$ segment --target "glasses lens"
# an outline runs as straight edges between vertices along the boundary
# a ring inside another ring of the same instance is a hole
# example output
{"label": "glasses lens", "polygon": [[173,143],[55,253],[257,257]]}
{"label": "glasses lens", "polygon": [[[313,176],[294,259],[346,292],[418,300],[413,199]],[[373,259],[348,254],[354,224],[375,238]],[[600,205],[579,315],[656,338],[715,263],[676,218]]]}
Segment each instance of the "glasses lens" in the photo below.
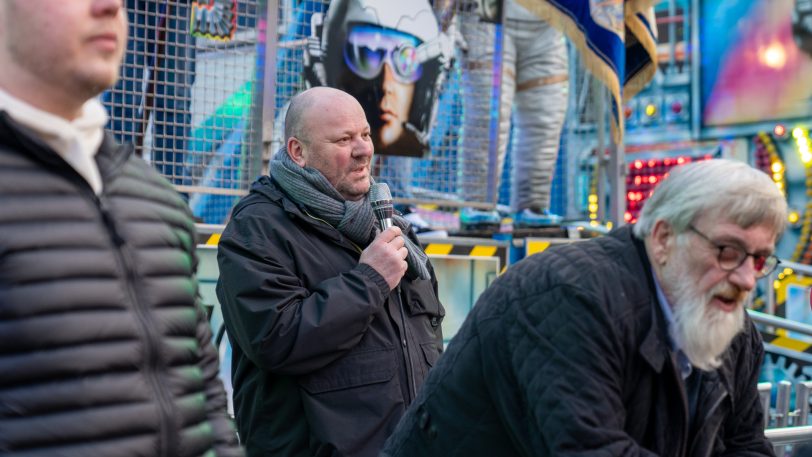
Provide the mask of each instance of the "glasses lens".
{"label": "glasses lens", "polygon": [[416,49],[412,46],[408,45],[400,45],[392,54],[392,63],[395,74],[405,83],[413,83],[420,79],[422,72],[422,66],[418,60]]}
{"label": "glasses lens", "polygon": [[766,265],[767,259],[767,257],[763,256],[754,256],[754,269],[758,272],[759,272],[763,271]]}
{"label": "glasses lens", "polygon": [[768,256],[766,257],[760,257],[756,258],[755,266],[761,277],[765,276],[769,274],[775,269],[779,262],[777,257],[773,256]]}
{"label": "glasses lens", "polygon": [[[746,253],[732,246],[723,246],[720,250],[718,260],[721,268],[728,270],[737,268],[742,262],[747,255]],[[758,270],[757,266],[755,270]]]}
{"label": "glasses lens", "polygon": [[345,47],[344,52],[344,58],[345,62],[352,72],[364,79],[373,79],[380,73],[386,53],[385,49],[373,49],[364,45],[358,45],[348,42]]}

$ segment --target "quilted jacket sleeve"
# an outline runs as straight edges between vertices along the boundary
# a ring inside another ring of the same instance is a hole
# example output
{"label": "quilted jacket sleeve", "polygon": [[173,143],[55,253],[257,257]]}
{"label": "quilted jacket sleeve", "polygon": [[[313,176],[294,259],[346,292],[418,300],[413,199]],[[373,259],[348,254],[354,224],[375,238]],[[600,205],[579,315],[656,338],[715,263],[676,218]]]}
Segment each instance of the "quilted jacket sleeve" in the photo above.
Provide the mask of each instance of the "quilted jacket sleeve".
{"label": "quilted jacket sleeve", "polygon": [[[357,264],[346,272],[332,276],[306,288],[300,274],[318,275],[315,269],[329,269],[334,262],[347,260],[335,258],[334,247],[318,252],[305,252],[299,243],[309,234],[277,231],[266,215],[244,210],[234,216],[219,243],[218,258],[220,273],[217,289],[229,335],[256,365],[267,371],[296,375],[309,373],[327,365],[358,344],[373,318],[373,314],[382,306],[389,292],[387,283],[376,271],[367,265]],[[298,272],[304,262],[300,256],[318,256],[318,262],[309,262],[307,266],[315,271]]]}
{"label": "quilted jacket sleeve", "polygon": [[[514,307],[516,315],[506,340],[509,346],[505,352],[511,354],[510,367],[524,398],[518,399],[519,404],[526,404],[526,425],[516,421],[515,427],[529,427],[521,433],[536,440],[525,455],[533,455],[543,449],[546,455],[569,456],[650,456],[654,454],[640,447],[624,430],[625,412],[622,397],[623,362],[627,356],[619,331],[602,307],[594,305],[599,298],[585,295],[582,290],[569,286],[556,286],[533,297],[522,297],[525,302],[548,303],[548,306]],[[497,397],[504,394],[493,392]]]}

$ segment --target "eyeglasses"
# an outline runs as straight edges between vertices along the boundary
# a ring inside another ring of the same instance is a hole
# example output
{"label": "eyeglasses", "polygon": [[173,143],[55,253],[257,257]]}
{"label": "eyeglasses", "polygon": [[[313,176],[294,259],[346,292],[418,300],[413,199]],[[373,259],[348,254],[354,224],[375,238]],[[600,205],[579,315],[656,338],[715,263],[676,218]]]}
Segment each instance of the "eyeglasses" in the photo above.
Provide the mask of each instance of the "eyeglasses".
{"label": "eyeglasses", "polygon": [[422,64],[418,51],[419,41],[416,37],[396,30],[367,25],[354,25],[349,31],[344,49],[344,60],[351,71],[360,77],[368,80],[376,78],[382,71],[384,63],[388,63],[393,71],[396,80],[408,84],[418,81],[422,74]]}
{"label": "eyeglasses", "polygon": [[742,265],[748,257],[753,257],[754,263],[755,275],[757,279],[763,278],[775,270],[780,261],[776,256],[772,255],[767,256],[753,253],[749,253],[737,246],[719,244],[715,242],[698,230],[693,225],[689,225],[688,228],[714,246],[718,251],[717,259],[720,267],[726,271],[733,271]]}

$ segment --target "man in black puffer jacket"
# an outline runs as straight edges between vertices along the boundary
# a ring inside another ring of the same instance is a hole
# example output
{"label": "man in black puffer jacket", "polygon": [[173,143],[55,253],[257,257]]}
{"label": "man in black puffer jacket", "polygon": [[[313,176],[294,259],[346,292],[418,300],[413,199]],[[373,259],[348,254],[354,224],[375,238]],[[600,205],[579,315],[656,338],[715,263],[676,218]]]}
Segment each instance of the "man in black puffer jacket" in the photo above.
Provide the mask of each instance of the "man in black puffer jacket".
{"label": "man in black puffer jacket", "polygon": [[126,20],[120,0],[3,0],[0,4],[0,264],[0,456],[148,456],[177,457],[242,455],[231,419],[227,418],[225,394],[217,377],[218,362],[206,316],[198,302],[195,274],[194,228],[184,202],[153,169],[102,133],[107,114],[94,97],[115,81],[126,38]]}
{"label": "man in black puffer jacket", "polygon": [[743,307],[756,280],[775,269],[774,245],[786,222],[786,201],[769,176],[742,163],[719,159],[675,168],[647,202],[635,227],[622,227],[601,238],[552,248],[514,265],[483,294],[427,380],[421,392],[384,448],[386,456],[656,456],[691,457],[773,455],[765,436],[757,383],[763,353],[762,340]]}

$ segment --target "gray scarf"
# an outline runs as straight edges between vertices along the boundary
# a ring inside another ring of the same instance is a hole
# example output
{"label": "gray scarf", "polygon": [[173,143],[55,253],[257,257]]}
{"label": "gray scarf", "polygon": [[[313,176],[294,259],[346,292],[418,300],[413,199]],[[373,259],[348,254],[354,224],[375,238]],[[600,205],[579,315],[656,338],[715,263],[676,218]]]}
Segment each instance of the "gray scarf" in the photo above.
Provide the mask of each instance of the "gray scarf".
{"label": "gray scarf", "polygon": [[[368,246],[374,238],[379,227],[368,198],[368,194],[358,201],[345,200],[320,171],[311,167],[301,167],[290,158],[284,146],[273,156],[270,166],[270,174],[273,178],[294,202],[307,208],[319,218],[323,219],[352,241],[362,247]],[[430,278],[427,266],[428,260],[426,254],[406,236],[410,223],[397,214],[391,219],[404,233],[405,246],[408,251],[406,277],[411,280],[416,278],[425,279]]]}

